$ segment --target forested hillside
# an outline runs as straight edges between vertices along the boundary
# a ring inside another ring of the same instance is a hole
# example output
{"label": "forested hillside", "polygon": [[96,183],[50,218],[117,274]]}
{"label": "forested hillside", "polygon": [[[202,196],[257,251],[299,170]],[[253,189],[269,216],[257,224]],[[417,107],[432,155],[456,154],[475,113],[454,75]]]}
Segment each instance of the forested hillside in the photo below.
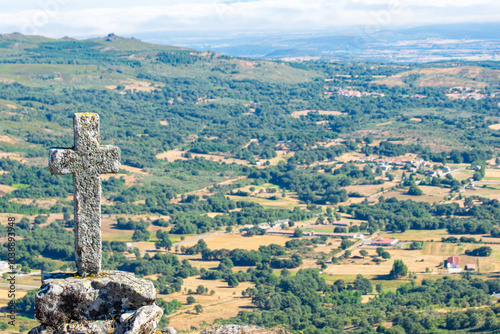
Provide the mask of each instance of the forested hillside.
{"label": "forested hillside", "polygon": [[[229,57],[217,53],[150,44],[113,35],[88,40],[46,38],[13,34],[0,36],[0,241],[0,260],[7,259],[6,217],[16,217],[19,272],[73,270],[73,188],[71,175],[51,175],[47,166],[48,148],[73,146],[72,115],[77,112],[94,112],[100,114],[102,143],[121,147],[122,167],[117,175],[103,175],[103,268],[129,271],[153,280],[168,321],[183,329],[188,320],[198,326],[213,321],[247,323],[269,327],[282,324],[295,333],[435,333],[468,331],[492,333],[498,330],[500,308],[491,294],[499,292],[500,248],[500,66],[494,62],[447,62],[416,64],[345,62],[276,62]],[[443,260],[459,254],[461,263],[478,269],[461,275],[449,271]],[[34,294],[30,292],[18,302],[31,328]],[[394,238],[399,244],[372,246],[380,238]],[[27,275],[27,286],[35,284]],[[8,301],[0,296],[0,306]]]}

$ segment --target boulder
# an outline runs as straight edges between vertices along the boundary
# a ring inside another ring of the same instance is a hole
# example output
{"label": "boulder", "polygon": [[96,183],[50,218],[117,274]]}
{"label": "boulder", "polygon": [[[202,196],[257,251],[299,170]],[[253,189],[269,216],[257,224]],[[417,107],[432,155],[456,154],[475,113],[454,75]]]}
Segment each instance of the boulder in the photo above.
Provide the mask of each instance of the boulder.
{"label": "boulder", "polygon": [[68,324],[72,322],[78,322],[83,323],[94,320],[118,320],[123,313],[137,310],[144,306],[153,304],[156,299],[156,292],[151,281],[138,278],[131,273],[116,271],[106,271],[94,276],[83,277],[67,274],[50,275],[45,276],[42,286],[36,295],[35,306],[35,316],[42,324],[48,327],[58,328],[62,324]]}
{"label": "boulder", "polygon": [[156,305],[150,305],[139,308],[133,315],[128,317],[119,325],[114,334],[151,334],[157,332],[157,325],[161,319],[163,312],[161,308]]}
{"label": "boulder", "polygon": [[44,325],[42,325],[37,327],[31,329],[31,331],[27,333],[29,334],[51,334],[55,333],[54,329],[50,328],[48,328]]}
{"label": "boulder", "polygon": [[177,330],[176,332],[175,328],[171,327],[165,327],[161,329],[158,331],[162,334],[177,334]]}
{"label": "boulder", "polygon": [[111,320],[97,320],[95,321],[74,322],[67,324],[62,324],[56,328],[50,327],[43,325],[32,329],[28,334],[94,334],[106,334],[113,333],[115,328],[115,322]]}
{"label": "boulder", "polygon": [[201,331],[200,334],[287,334],[287,332],[280,328],[270,329],[265,329],[258,327],[245,326],[237,325],[222,325],[224,326],[219,326],[206,329]]}

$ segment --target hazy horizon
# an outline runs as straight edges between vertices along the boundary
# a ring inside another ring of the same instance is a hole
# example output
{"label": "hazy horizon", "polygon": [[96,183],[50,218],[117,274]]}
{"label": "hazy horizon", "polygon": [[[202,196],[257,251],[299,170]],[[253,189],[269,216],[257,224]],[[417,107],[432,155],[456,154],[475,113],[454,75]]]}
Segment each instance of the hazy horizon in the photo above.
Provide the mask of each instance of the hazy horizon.
{"label": "hazy horizon", "polygon": [[4,3],[0,19],[0,33],[19,32],[25,34],[59,38],[66,36],[74,37],[79,39],[106,35],[110,33],[125,36],[141,36],[161,34],[172,37],[196,37],[219,35],[285,33],[312,33],[316,31],[352,31],[353,26],[367,33],[387,29],[404,28],[436,24],[500,22],[500,4],[492,0],[471,1],[467,0],[357,0],[353,1],[343,0],[336,1],[316,0],[257,0],[211,1],[198,0],[182,1],[175,0],[165,1],[145,1],[138,6],[136,1],[127,0],[123,1],[112,0],[106,1],[106,5],[93,0],[83,3],[72,0],[41,0],[19,3]]}

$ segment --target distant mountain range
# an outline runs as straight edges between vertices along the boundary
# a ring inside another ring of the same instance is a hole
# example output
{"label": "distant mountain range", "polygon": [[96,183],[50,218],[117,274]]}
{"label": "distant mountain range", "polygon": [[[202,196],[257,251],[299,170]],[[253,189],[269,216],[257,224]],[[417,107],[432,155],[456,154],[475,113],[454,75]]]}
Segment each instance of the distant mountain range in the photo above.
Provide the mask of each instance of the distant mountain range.
{"label": "distant mountain range", "polygon": [[358,60],[408,62],[419,62],[455,59],[472,60],[500,60],[500,23],[451,24],[423,26],[408,28],[380,30],[368,34],[365,27],[356,27],[327,31],[283,33],[279,32],[253,33],[226,33],[217,36],[197,33],[186,33],[180,37],[165,33],[149,33],[135,36],[145,41],[193,48],[199,50],[210,50],[229,55],[254,58],[296,60],[320,59],[325,60]]}

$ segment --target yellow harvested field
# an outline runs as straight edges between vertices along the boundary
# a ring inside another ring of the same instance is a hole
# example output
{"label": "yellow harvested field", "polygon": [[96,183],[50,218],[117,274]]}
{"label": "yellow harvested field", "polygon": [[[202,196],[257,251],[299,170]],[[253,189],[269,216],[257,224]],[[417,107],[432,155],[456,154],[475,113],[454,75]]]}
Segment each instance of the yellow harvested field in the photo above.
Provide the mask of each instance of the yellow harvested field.
{"label": "yellow harvested field", "polygon": [[[410,272],[419,273],[426,273],[427,268],[432,274],[447,273],[443,268],[438,266],[449,256],[459,256],[460,264],[462,268],[467,264],[479,264],[480,272],[497,272],[500,268],[500,245],[490,245],[493,250],[493,254],[489,257],[484,258],[472,257],[465,255],[465,250],[470,250],[480,247],[480,245],[474,244],[458,244],[435,242],[426,242],[423,250],[394,249],[386,248],[391,255],[391,259],[378,265],[371,261],[370,255],[374,255],[375,247],[363,247],[370,253],[368,257],[360,259],[352,259],[344,260],[338,265],[330,265],[324,272],[330,274],[335,274],[342,275],[347,273],[351,275],[361,274],[368,275],[385,275],[389,273],[395,259],[401,259],[408,267]],[[429,240],[429,239],[440,240],[441,236],[447,236],[442,230],[440,231],[422,231],[422,235],[426,236],[419,239]],[[404,237],[397,234],[391,234],[387,236],[404,240]],[[352,255],[359,255],[359,250],[355,250]],[[437,236],[431,239],[432,232]],[[408,238],[412,240],[420,240],[417,238]],[[420,231],[411,231],[410,233],[415,233]]]}
{"label": "yellow harvested field", "polygon": [[18,153],[8,152],[0,152],[0,158],[8,158],[14,160],[21,161],[23,160]]}
{"label": "yellow harvested field", "polygon": [[[236,163],[242,165],[251,166],[250,162],[249,162],[245,160],[232,158],[225,158],[227,157],[211,154],[203,154],[193,153],[192,156],[195,157],[202,157],[208,160],[211,160],[221,162],[226,162],[227,164]],[[263,166],[255,166],[258,167],[265,167]]]}
{"label": "yellow harvested field", "polygon": [[160,124],[166,126],[170,125],[169,124],[169,122],[167,121],[160,121]]}
{"label": "yellow harvested field", "polygon": [[[352,153],[348,153],[344,154],[341,156],[336,158],[337,161],[342,162],[348,162],[364,158],[366,158],[366,155],[361,153],[353,152]],[[373,157],[375,157],[374,155]]]}
{"label": "yellow harvested field", "polygon": [[[246,289],[254,285],[248,282],[241,282],[238,287],[232,288],[228,287],[226,282],[218,280],[203,280],[198,277],[189,277],[184,280],[183,288],[190,289],[194,292],[198,286],[201,285],[208,289],[208,294],[202,295],[191,295],[195,298],[196,303],[192,305],[187,305],[186,300],[189,295],[183,291],[167,295],[158,295],[158,297],[167,300],[175,299],[183,303],[183,307],[174,314],[168,316],[170,321],[169,325],[179,330],[186,330],[190,329],[191,325],[198,326],[204,322],[211,323],[218,318],[230,318],[236,316],[239,311],[252,309],[251,298],[241,298],[241,292]],[[203,308],[203,312],[197,315],[193,308],[197,304],[201,304]],[[211,290],[215,291],[215,294],[209,295]]]}
{"label": "yellow harvested field", "polygon": [[439,241],[442,239],[441,238],[450,236],[445,229],[438,230],[409,230],[402,233],[384,233],[379,236],[385,238],[397,239],[402,241],[409,240],[424,241],[428,241],[432,240]]}
{"label": "yellow harvested field", "polygon": [[6,185],[0,184],[0,196],[2,196],[15,190],[16,188]]}
{"label": "yellow harvested field", "polygon": [[[253,284],[248,282],[242,282],[237,287],[233,288],[228,287],[226,282],[218,280],[203,280],[198,277],[189,277],[184,279],[183,289],[195,291],[199,284],[208,289],[208,293],[203,295],[192,294],[197,303],[188,306],[186,300],[189,295],[184,290],[182,291],[167,295],[158,295],[158,298],[162,298],[166,300],[178,299],[183,305],[180,310],[173,314],[168,316],[170,321],[170,326],[180,330],[185,330],[190,329],[191,325],[198,326],[204,322],[211,323],[218,318],[230,318],[236,316],[240,311],[252,309],[251,298],[241,298],[241,291],[253,286]],[[203,312],[197,315],[194,309],[195,304],[200,304],[203,308]],[[216,293],[210,296],[212,290]]]}
{"label": "yellow harvested field", "polygon": [[421,118],[414,118],[416,117],[412,118],[411,117],[410,121],[419,122],[423,121],[422,120]]}
{"label": "yellow harvested field", "polygon": [[184,157],[185,151],[177,149],[176,149],[161,153],[156,155],[156,158],[161,159],[165,159],[169,162],[172,162],[178,160],[188,160]]}
{"label": "yellow harvested field", "polygon": [[[204,280],[197,276],[192,276],[183,279],[183,289],[195,291],[199,285],[202,285],[208,289],[208,293],[203,295],[192,295],[196,300],[199,303],[203,306],[219,302],[227,299],[241,296],[241,291],[253,286],[253,283],[249,282],[241,282],[238,287],[232,288],[227,285],[227,282],[220,280]],[[186,299],[189,295],[187,292],[182,291],[164,296],[167,299],[176,299],[186,306]],[[217,292],[213,295],[210,295],[211,289]],[[158,297],[162,298],[162,294],[158,294]]]}
{"label": "yellow harvested field", "polygon": [[387,189],[397,185],[397,183],[395,182],[390,182],[388,181],[383,184],[377,185],[356,185],[344,187],[348,194],[349,193],[353,192],[357,192],[364,196],[370,196],[375,194],[381,191],[381,188]]}
{"label": "yellow harvested field", "polygon": [[210,212],[205,214],[207,215],[207,216],[211,218],[213,218],[220,215],[222,215],[225,213],[215,212]]}
{"label": "yellow harvested field", "polygon": [[[31,205],[29,204],[34,204],[40,208],[46,209],[50,209],[51,208],[57,203],[58,199],[52,198],[54,199],[35,199],[37,200],[32,199],[18,198],[14,198],[10,200],[8,201],[10,201],[22,204]],[[62,219],[62,214],[61,217]]]}
{"label": "yellow harvested field", "polygon": [[[10,299],[9,296],[9,288],[5,287],[0,287],[0,300],[6,300]],[[26,290],[16,289],[15,295],[16,297],[16,299],[24,297],[24,295],[26,295],[28,291]],[[0,308],[2,306],[6,306],[7,304],[8,303],[4,303],[2,304],[4,305],[0,304]],[[15,283],[18,284],[18,282]]]}
{"label": "yellow harvested field", "polygon": [[291,113],[292,117],[296,118],[300,118],[300,116],[304,116],[310,113],[311,112],[317,112],[321,115],[333,115],[338,116],[346,114],[339,111],[335,111],[317,110],[301,110],[299,111],[295,111]]}
{"label": "yellow harvested field", "polygon": [[[284,246],[286,242],[290,240],[290,237],[271,235],[258,235],[251,237],[245,237],[236,232],[220,234],[204,239],[203,239],[211,250],[218,249],[227,249],[231,250],[239,248],[239,249],[252,250],[258,250],[259,246],[264,245],[276,244]],[[185,247],[193,246],[198,240],[184,244]]]}
{"label": "yellow harvested field", "polygon": [[193,326],[198,327],[204,323],[212,324],[215,320],[220,318],[227,319],[237,316],[240,311],[252,311],[253,307],[250,298],[238,298],[227,301],[224,301],[219,304],[203,306],[203,313],[198,314],[193,310],[178,316],[169,317],[170,322],[169,325],[179,330],[189,330]]}
{"label": "yellow harvested field", "polygon": [[125,182],[125,185],[129,186],[130,185],[135,184],[137,181],[137,175],[135,174],[101,174],[101,180],[107,180],[111,178],[112,177],[120,179],[122,176]]}
{"label": "yellow harvested field", "polygon": [[500,238],[492,238],[489,234],[481,235],[482,234],[476,235],[468,234],[460,235],[450,234],[444,229],[440,229],[436,230],[409,230],[402,233],[384,233],[379,236],[385,238],[389,238],[396,239],[404,241],[410,241],[414,240],[419,241],[439,241],[443,238],[451,237],[452,236],[458,238],[463,237],[474,238],[478,240],[482,239],[483,241],[488,242],[500,243]]}
{"label": "yellow harvested field", "polygon": [[473,176],[474,172],[473,170],[460,170],[462,171],[455,172],[451,174],[453,177],[455,179],[459,181],[465,180]]}
{"label": "yellow harvested field", "polygon": [[[425,273],[427,268],[433,274],[443,273],[447,272],[438,266],[449,256],[457,254],[460,258],[460,263],[462,267],[468,263],[476,263],[477,258],[462,255],[464,250],[478,247],[477,245],[467,244],[462,244],[462,249],[454,244],[435,243],[429,243],[425,245],[424,250],[410,250],[386,249],[391,255],[391,259],[377,265],[368,257],[364,259],[354,260],[344,260],[341,265],[330,265],[324,272],[330,274],[337,274],[342,275],[348,273],[354,275],[358,274],[369,275],[385,275],[389,274],[395,259],[403,260],[411,272],[418,273]],[[500,269],[500,263],[493,256],[490,258],[482,258],[480,261],[480,267],[482,272],[492,272]]]}
{"label": "yellow harvested field", "polygon": [[482,188],[482,184],[486,184],[490,186],[494,184],[496,185],[500,184],[500,179],[499,181],[491,182],[485,182],[477,183],[475,184],[481,188],[475,189],[467,189],[463,195],[467,197],[470,196],[477,196],[484,197],[492,199],[499,199],[500,201],[500,191],[497,189]]}
{"label": "yellow harvested field", "polygon": [[438,202],[442,201],[444,198],[450,194],[449,189],[445,188],[434,187],[428,186],[418,186],[423,191],[424,195],[420,196],[414,196],[406,194],[407,190],[397,191],[391,191],[384,194],[384,198],[390,198],[394,197],[400,200],[407,200],[409,199],[418,202],[427,202],[431,203]]}
{"label": "yellow harvested field", "polygon": [[500,130],[500,123],[496,124],[493,124],[489,126],[490,129],[495,130]]}
{"label": "yellow harvested field", "polygon": [[16,140],[9,136],[4,135],[0,135],[0,142],[2,142],[10,144],[16,144]]}
{"label": "yellow harvested field", "polygon": [[132,230],[122,230],[116,229],[116,217],[110,217],[107,215],[102,216],[101,226],[102,236],[103,240],[112,241],[121,241],[130,242],[134,231]]}
{"label": "yellow harvested field", "polygon": [[486,169],[485,173],[485,177],[488,178],[500,178],[500,169]]}
{"label": "yellow harvested field", "polygon": [[389,122],[380,123],[376,124],[376,126],[380,126],[389,125],[395,122],[393,121],[387,121]]}
{"label": "yellow harvested field", "polygon": [[[120,84],[124,86],[124,88],[125,92],[126,90],[150,92],[160,89],[161,86],[165,86],[162,84],[152,84],[151,82],[139,81],[124,81],[120,83]],[[116,85],[109,85],[104,87],[112,90],[116,90],[118,86]]]}
{"label": "yellow harvested field", "polygon": [[142,169],[130,166],[124,165],[122,164],[120,167],[120,168],[130,172],[132,173],[144,175],[148,175],[150,174],[146,172]]}

